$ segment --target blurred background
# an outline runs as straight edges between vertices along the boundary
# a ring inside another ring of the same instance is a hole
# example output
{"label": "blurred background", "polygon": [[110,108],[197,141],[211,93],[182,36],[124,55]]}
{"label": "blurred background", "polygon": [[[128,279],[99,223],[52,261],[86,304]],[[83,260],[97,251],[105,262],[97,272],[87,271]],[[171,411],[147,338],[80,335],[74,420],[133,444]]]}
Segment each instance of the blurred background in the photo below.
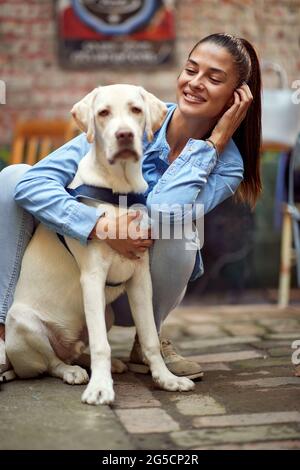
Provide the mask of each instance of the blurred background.
{"label": "blurred background", "polygon": [[[217,32],[225,32],[247,38],[256,48],[263,67],[264,98],[264,136],[261,158],[264,192],[255,210],[251,212],[247,206],[234,204],[229,199],[207,215],[205,221],[205,243],[202,252],[206,274],[189,286],[185,302],[218,303],[246,303],[277,302],[280,271],[286,274],[281,281],[281,304],[299,301],[296,271],[293,266],[297,256],[297,234],[290,208],[297,200],[289,200],[288,182],[295,181],[295,167],[290,165],[297,156],[295,152],[297,136],[300,130],[300,104],[295,101],[300,85],[300,0],[164,0],[110,0],[58,0],[0,0],[0,77],[1,81],[0,120],[0,167],[23,160],[28,151],[30,164],[50,151],[50,139],[57,131],[57,127],[64,130],[62,140],[69,139],[74,131],[70,125],[70,110],[72,105],[97,85],[106,85],[120,82],[141,85],[164,101],[175,101],[175,85],[177,76],[192,46],[204,36]],[[36,129],[37,121],[44,130],[44,143],[38,145],[36,140],[24,146],[25,133],[31,135]],[[281,248],[285,232],[284,254]],[[34,156],[39,145],[40,155]]]}

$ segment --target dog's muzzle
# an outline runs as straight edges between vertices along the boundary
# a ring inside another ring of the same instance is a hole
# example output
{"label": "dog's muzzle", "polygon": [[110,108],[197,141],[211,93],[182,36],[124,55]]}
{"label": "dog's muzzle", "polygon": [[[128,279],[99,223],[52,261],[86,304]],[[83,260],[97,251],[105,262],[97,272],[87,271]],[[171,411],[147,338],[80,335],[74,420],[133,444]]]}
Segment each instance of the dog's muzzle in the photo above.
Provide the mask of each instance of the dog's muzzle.
{"label": "dog's muzzle", "polygon": [[135,161],[139,161],[139,156],[134,147],[134,134],[131,130],[127,129],[121,129],[116,132],[115,136],[117,141],[117,146],[118,150],[115,153],[109,160],[110,164],[114,164],[117,159],[121,159],[125,160],[132,159]]}

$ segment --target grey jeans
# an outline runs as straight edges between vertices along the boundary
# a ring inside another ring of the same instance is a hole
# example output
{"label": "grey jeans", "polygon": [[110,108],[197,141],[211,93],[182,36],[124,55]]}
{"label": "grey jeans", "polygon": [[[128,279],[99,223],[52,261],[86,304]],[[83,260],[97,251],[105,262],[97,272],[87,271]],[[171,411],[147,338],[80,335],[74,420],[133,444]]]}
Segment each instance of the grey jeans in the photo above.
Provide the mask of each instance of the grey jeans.
{"label": "grey jeans", "polygon": [[[16,204],[13,197],[15,186],[29,166],[23,164],[8,166],[0,172],[0,323],[4,323],[8,311],[12,303],[16,285],[19,276],[23,254],[32,236],[37,222],[34,217]],[[186,239],[157,239],[150,251],[150,266],[153,289],[153,304],[155,320],[158,332],[160,330],[162,323],[167,316],[178,304],[182,299],[194,267],[196,255],[196,244],[194,249],[186,250]],[[124,294],[112,304],[115,315],[115,325],[130,326],[134,325],[129,306],[127,295]],[[191,242],[188,247],[191,248]]]}

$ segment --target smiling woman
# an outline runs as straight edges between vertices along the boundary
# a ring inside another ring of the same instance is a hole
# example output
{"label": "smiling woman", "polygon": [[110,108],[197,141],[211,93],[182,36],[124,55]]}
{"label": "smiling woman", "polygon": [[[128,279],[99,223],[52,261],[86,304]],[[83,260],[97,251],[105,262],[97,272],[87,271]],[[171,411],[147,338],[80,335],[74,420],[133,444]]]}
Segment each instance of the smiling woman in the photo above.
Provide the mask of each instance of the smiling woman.
{"label": "smiling woman", "polygon": [[174,142],[173,155],[177,155],[186,140],[184,133],[178,131],[186,127],[188,135],[197,139],[209,136],[212,129],[214,133],[213,140],[221,153],[231,136],[242,156],[244,165],[244,179],[237,192],[236,200],[248,202],[253,208],[262,190],[260,175],[259,161],[261,138],[261,78],[259,62],[255,50],[247,40],[224,34],[213,34],[203,39],[196,44],[190,53],[184,68],[178,78],[177,87],[177,96],[178,108],[174,115],[169,131],[169,135]]}
{"label": "smiling woman", "polygon": [[[160,121],[159,127],[149,127],[147,123],[154,120],[150,112],[140,116],[139,110],[145,107],[133,105],[130,119],[144,119],[143,158],[142,166],[144,178],[149,186],[145,194],[148,208],[162,216],[167,215],[171,223],[181,222],[192,212],[195,221],[198,207],[202,207],[205,214],[229,197],[235,195],[236,199],[248,203],[253,209],[261,191],[259,156],[261,132],[261,84],[259,63],[254,48],[247,40],[221,33],[208,36],[197,43],[190,53],[177,81],[177,104],[167,103],[167,115]],[[31,168],[24,165],[9,167],[0,173],[0,220],[6,220],[5,224],[0,224],[0,245],[2,255],[0,261],[0,322],[4,323],[7,312],[12,303],[23,254],[33,232],[36,219],[61,235],[71,237],[85,244],[104,230],[107,223],[106,216],[79,202],[68,194],[65,189],[73,179],[79,164],[90,148],[88,141],[92,136],[92,131],[77,137]],[[115,218],[116,234],[128,234],[127,238],[106,239],[105,243],[125,257],[136,259],[146,250],[150,248],[150,266],[153,289],[153,307],[156,326],[159,333],[166,317],[183,298],[188,282],[202,275],[204,271],[196,233],[183,234],[182,238],[158,239],[131,239],[128,229],[130,217],[126,214]],[[204,376],[200,365],[177,354],[169,340],[160,338],[162,355],[169,370],[176,375],[195,378]],[[133,320],[127,299],[125,294],[112,304],[116,325],[133,326]],[[143,371],[147,370],[137,337],[131,352],[129,366],[134,370]],[[125,149],[131,146],[131,136],[121,129],[116,129],[115,139],[119,138]],[[91,125],[96,118],[100,128],[102,120],[110,119],[110,108],[102,107],[100,116],[92,116]],[[140,88],[140,101],[156,100]],[[181,209],[178,216],[173,212],[174,203]],[[116,161],[116,165],[125,160],[121,154]]]}

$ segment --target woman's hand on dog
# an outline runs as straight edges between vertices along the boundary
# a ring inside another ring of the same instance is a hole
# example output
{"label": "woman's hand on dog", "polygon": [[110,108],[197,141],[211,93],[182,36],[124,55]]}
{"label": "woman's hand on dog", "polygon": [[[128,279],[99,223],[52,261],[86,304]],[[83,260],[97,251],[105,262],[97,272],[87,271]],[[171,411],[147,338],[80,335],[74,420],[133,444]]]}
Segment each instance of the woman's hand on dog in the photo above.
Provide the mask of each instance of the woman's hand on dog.
{"label": "woman's hand on dog", "polygon": [[139,222],[141,215],[139,211],[135,211],[115,217],[104,215],[99,220],[91,233],[90,238],[97,238],[103,240],[105,240],[108,245],[122,255],[130,259],[139,259],[138,253],[143,253],[153,244],[153,240],[150,239],[151,233],[151,229],[143,230],[139,227]]}

